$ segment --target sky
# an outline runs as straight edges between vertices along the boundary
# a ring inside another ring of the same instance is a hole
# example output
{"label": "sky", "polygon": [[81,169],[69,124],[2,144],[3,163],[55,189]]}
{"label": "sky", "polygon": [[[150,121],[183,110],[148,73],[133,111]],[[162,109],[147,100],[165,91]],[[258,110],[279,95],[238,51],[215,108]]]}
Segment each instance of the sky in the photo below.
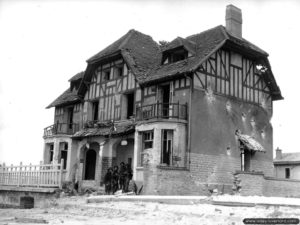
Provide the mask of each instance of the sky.
{"label": "sky", "polygon": [[269,53],[269,58],[275,78],[281,90],[284,100],[274,102],[272,122],[273,128],[273,141],[274,149],[278,147],[285,152],[300,152],[297,144],[300,119],[299,95],[298,93],[300,77],[298,69],[300,46],[299,42],[300,38],[299,22],[300,18],[300,1],[287,0],[283,1],[259,0],[210,0],[205,1],[187,0],[120,0],[102,1],[90,0],[82,1],[62,0],[58,1],[42,0],[0,0],[0,163],[12,164],[25,163],[37,163],[42,160],[43,148],[43,129],[54,123],[54,109],[45,109],[52,101],[68,88],[68,79],[86,68],[86,60],[119,38],[130,30],[134,29],[151,36],[156,41],[165,40],[170,41],[179,36],[184,37],[198,33],[221,24],[225,26],[225,13],[226,5],[233,4],[242,9],[243,17],[243,37],[260,47]]}

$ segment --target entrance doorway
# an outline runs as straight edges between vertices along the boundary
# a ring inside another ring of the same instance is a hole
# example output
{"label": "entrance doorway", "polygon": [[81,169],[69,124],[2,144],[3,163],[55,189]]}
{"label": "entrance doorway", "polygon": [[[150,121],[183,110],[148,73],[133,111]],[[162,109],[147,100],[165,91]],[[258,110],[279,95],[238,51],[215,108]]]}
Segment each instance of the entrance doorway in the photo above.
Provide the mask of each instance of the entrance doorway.
{"label": "entrance doorway", "polygon": [[116,164],[119,166],[121,162],[124,162],[126,164],[130,164],[131,168],[133,168],[133,164],[134,148],[134,140],[132,139],[127,139],[127,145],[121,145],[121,142],[117,145],[116,150]]}
{"label": "entrance doorway", "polygon": [[95,175],[96,163],[96,159],[97,155],[95,150],[91,149],[90,149],[86,151],[85,160],[85,172],[84,179],[87,180],[95,180]]}

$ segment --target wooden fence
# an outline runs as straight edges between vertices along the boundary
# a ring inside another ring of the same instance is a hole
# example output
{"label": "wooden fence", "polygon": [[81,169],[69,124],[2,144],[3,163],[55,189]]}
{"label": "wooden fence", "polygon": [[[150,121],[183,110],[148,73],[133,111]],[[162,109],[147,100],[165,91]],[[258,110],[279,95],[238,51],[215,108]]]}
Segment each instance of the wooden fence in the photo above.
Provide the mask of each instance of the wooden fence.
{"label": "wooden fence", "polygon": [[62,188],[63,176],[63,167],[64,163],[63,158],[60,164],[55,164],[25,165],[21,164],[17,166],[12,165],[6,167],[4,163],[0,168],[0,186],[17,186],[40,187],[57,187]]}

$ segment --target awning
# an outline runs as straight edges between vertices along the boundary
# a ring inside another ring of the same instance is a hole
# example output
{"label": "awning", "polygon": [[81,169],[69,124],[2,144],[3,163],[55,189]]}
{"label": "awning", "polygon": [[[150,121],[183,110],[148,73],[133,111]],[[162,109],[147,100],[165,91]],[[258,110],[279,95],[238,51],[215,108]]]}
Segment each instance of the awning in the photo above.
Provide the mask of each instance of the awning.
{"label": "awning", "polygon": [[77,132],[73,135],[73,138],[81,138],[95,136],[116,136],[129,134],[134,132],[135,131],[135,127],[134,124],[115,124],[115,125],[110,127],[92,128],[86,128],[81,130]]}
{"label": "awning", "polygon": [[236,135],[241,143],[248,149],[250,150],[262,152],[266,152],[262,145],[252,137],[248,135],[237,133],[236,134]]}

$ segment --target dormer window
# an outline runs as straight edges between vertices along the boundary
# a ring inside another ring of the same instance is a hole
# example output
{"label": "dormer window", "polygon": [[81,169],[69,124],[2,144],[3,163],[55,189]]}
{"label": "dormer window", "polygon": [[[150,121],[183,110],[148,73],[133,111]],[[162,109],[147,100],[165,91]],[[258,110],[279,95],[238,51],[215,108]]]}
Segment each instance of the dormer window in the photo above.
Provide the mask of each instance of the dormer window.
{"label": "dormer window", "polygon": [[176,49],[170,50],[166,52],[163,53],[163,64],[173,63],[179,61],[183,60],[188,58],[188,51],[186,49],[182,48],[178,48]]}

